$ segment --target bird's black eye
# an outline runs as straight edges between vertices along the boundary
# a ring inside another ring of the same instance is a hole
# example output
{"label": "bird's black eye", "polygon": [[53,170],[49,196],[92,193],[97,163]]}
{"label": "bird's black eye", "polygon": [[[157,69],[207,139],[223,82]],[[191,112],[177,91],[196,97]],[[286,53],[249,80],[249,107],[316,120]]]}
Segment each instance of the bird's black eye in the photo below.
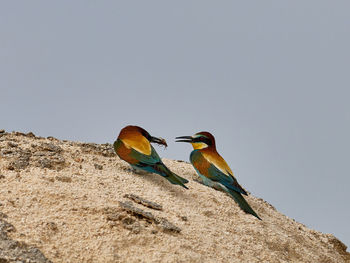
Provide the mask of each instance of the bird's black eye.
{"label": "bird's black eye", "polygon": [[212,144],[210,139],[209,138],[205,136],[201,136],[200,138],[201,140],[200,141],[208,145],[209,146]]}
{"label": "bird's black eye", "polygon": [[194,137],[194,142],[202,142],[207,144],[207,138],[204,136],[200,136],[195,138]]}
{"label": "bird's black eye", "polygon": [[143,130],[142,129],[141,133],[143,136],[149,140],[151,140],[151,136],[147,131]]}
{"label": "bird's black eye", "polygon": [[196,137],[192,140],[195,142],[201,142],[202,141],[202,137]]}

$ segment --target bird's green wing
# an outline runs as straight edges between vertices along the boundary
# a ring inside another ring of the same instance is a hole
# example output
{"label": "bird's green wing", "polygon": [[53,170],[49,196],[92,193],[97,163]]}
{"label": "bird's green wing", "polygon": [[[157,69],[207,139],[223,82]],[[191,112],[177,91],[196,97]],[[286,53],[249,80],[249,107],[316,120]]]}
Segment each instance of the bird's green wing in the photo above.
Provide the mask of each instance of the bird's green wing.
{"label": "bird's green wing", "polygon": [[134,149],[131,150],[131,156],[136,159],[141,163],[139,164],[149,165],[153,165],[158,163],[162,163],[162,162],[159,156],[153,147],[152,145],[151,147],[151,153],[150,155],[146,155]]}
{"label": "bird's green wing", "polygon": [[200,151],[201,150],[193,150],[190,156],[190,160],[193,165],[200,174],[215,182],[218,182],[230,189],[243,194],[247,196],[247,193],[238,183],[236,179],[232,176],[227,175],[222,172],[212,163],[206,159]]}
{"label": "bird's green wing", "polygon": [[150,155],[146,155],[139,152],[133,149],[131,153],[132,157],[139,160],[138,164],[133,164],[136,166],[144,170],[149,172],[158,174],[164,177],[168,180],[173,184],[181,185],[183,187],[187,189],[188,189],[184,184],[188,183],[188,180],[179,176],[168,169],[161,160],[159,156],[153,147],[152,145],[151,148],[151,153]]}

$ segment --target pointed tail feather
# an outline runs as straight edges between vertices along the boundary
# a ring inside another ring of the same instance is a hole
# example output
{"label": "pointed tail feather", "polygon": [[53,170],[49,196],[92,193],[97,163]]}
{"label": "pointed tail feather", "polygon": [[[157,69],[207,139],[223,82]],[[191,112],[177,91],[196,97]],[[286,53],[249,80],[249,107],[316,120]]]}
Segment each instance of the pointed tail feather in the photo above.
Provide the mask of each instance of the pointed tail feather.
{"label": "pointed tail feather", "polygon": [[163,164],[157,164],[154,168],[157,172],[159,174],[165,178],[173,184],[175,184],[180,185],[186,189],[188,189],[189,188],[184,185],[189,182],[188,181],[188,180],[179,176],[172,172]]}
{"label": "pointed tail feather", "polygon": [[255,212],[244,198],[241,194],[235,191],[228,189],[230,191],[228,191],[229,193],[240,207],[241,209],[247,213],[248,213],[256,217],[260,220],[262,220]]}

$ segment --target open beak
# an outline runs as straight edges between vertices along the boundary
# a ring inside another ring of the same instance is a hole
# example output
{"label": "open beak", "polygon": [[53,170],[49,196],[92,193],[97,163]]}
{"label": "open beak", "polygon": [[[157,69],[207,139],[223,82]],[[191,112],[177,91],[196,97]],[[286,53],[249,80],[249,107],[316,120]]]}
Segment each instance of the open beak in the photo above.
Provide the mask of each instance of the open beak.
{"label": "open beak", "polygon": [[179,136],[181,137],[176,137],[176,142],[186,142],[191,143],[193,140],[192,136]]}
{"label": "open beak", "polygon": [[164,145],[166,148],[167,146],[166,140],[162,138],[152,137],[151,138],[150,142],[152,143],[156,143],[160,145]]}

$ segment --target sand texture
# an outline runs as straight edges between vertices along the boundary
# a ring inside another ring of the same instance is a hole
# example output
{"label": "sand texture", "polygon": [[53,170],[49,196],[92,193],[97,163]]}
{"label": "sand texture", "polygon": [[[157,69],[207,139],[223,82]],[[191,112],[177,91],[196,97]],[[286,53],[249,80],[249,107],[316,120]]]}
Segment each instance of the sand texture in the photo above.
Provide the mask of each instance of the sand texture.
{"label": "sand texture", "polygon": [[255,217],[245,214],[227,194],[207,187],[196,181],[198,177],[189,163],[164,159],[164,163],[177,174],[189,180],[189,191],[171,184],[163,178],[154,174],[138,174],[131,170],[127,164],[116,156],[111,145],[62,141],[51,137],[47,138],[37,137],[33,134],[0,131],[0,262],[105,262],[285,262],[311,262],[328,263],[350,262],[350,255],[346,251],[346,246],[330,234],[324,234],[308,228],[278,212],[274,207],[263,200],[250,195],[246,199],[263,220],[259,221]]}

